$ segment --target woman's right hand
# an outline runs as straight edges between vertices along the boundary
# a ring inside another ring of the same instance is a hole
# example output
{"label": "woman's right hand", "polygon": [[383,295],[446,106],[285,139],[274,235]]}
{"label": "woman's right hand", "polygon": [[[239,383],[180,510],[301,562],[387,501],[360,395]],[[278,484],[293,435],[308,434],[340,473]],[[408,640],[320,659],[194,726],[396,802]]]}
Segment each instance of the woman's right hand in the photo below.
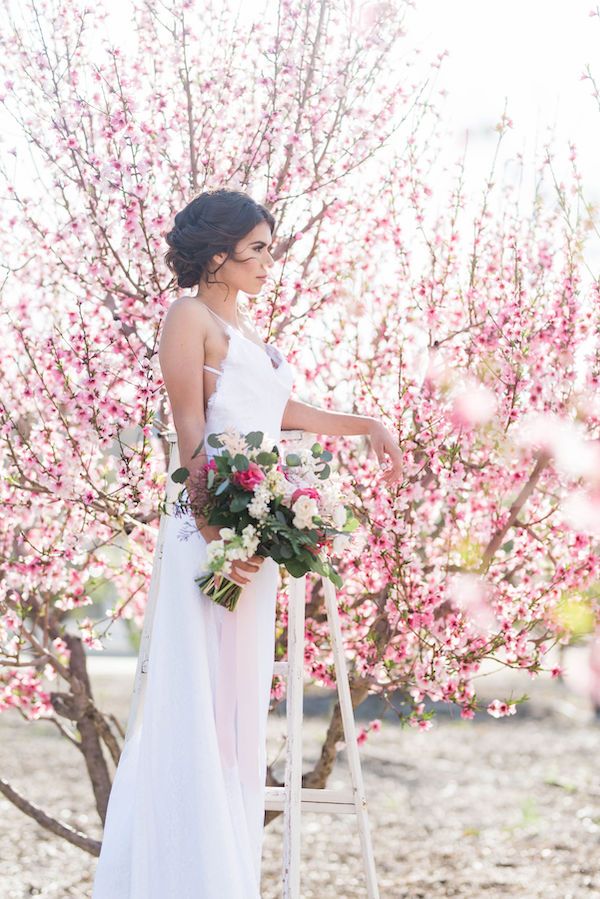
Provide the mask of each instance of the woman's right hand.
{"label": "woman's right hand", "polygon": [[[243,586],[249,582],[250,576],[256,573],[264,561],[264,556],[254,555],[245,561],[239,560],[233,561],[230,573],[227,576],[228,579],[241,586]],[[205,524],[197,528],[207,543],[220,539],[220,526]]]}

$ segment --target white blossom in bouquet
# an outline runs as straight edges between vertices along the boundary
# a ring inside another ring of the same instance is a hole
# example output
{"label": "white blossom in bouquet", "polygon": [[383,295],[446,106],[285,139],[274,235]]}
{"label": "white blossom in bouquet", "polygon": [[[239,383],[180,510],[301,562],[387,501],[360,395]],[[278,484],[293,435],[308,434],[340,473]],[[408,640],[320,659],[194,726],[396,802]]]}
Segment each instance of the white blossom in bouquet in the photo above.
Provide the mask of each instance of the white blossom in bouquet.
{"label": "white blossom in bouquet", "polygon": [[255,520],[260,521],[264,520],[268,517],[269,511],[269,504],[272,498],[271,494],[268,487],[262,486],[266,483],[262,480],[255,488],[253,497],[247,508],[249,513]]}
{"label": "white blossom in bouquet", "polygon": [[237,539],[226,547],[226,557],[229,561],[238,560],[246,561],[249,557],[249,553]]}
{"label": "white blossom in bouquet", "polygon": [[229,427],[224,430],[220,436],[220,440],[224,448],[233,456],[234,456],[238,453],[246,454],[247,448],[244,436],[234,427]]}
{"label": "white blossom in bouquet", "polygon": [[208,562],[211,563],[215,560],[220,556],[224,555],[224,540],[213,540],[208,543],[206,550],[206,557]]}
{"label": "white blossom in bouquet", "polygon": [[319,510],[316,500],[310,497],[304,495],[299,497],[294,503],[292,507],[294,514],[293,525],[299,529],[310,528],[313,524],[313,516],[318,515]]}
{"label": "white blossom in bouquet", "polygon": [[252,524],[248,524],[242,531],[242,535],[243,545],[250,555],[254,554],[258,546],[260,539],[256,529]]}
{"label": "white blossom in bouquet", "polygon": [[206,549],[206,561],[211,571],[216,572],[222,571],[227,574],[231,569],[231,566],[227,560],[225,552],[225,545],[223,540],[213,540],[208,543]]}
{"label": "white blossom in bouquet", "polygon": [[277,469],[270,469],[268,472],[264,482],[269,489],[273,497],[278,496],[284,496],[287,489],[291,486],[281,471]]}

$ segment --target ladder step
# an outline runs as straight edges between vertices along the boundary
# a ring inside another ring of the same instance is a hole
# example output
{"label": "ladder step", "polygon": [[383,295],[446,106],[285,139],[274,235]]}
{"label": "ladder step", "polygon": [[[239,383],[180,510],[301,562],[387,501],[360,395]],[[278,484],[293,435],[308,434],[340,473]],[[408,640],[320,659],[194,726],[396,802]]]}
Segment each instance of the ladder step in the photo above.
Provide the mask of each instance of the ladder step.
{"label": "ladder step", "polygon": [[280,677],[287,677],[289,672],[289,666],[288,661],[278,661],[274,663],[273,674]]}
{"label": "ladder step", "polygon": [[[348,814],[356,813],[357,809],[352,789],[342,790],[301,788],[301,811],[327,812],[337,814]],[[283,811],[285,803],[285,787],[265,787],[265,810]]]}

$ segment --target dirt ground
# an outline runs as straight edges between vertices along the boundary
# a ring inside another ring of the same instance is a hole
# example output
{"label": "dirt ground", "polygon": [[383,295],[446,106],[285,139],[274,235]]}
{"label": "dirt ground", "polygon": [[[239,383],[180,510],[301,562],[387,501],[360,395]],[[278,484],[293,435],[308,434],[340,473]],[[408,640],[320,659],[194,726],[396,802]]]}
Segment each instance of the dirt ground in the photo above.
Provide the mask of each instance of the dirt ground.
{"label": "dirt ground", "polygon": [[[427,734],[401,728],[385,715],[382,728],[360,747],[381,899],[435,899],[439,897],[576,899],[600,896],[600,722],[595,720],[585,698],[554,682],[516,683],[515,696],[526,690],[533,699],[513,717],[496,721],[485,715],[467,723],[445,712]],[[89,786],[79,755],[47,722],[29,725],[10,714],[0,715],[0,775],[42,808],[95,837],[101,836]],[[0,797],[0,899],[24,899],[32,896],[89,899],[96,860],[45,831]],[[302,897],[324,899],[366,897],[354,815],[305,814],[302,832]],[[114,711],[125,724],[135,659],[97,656],[89,660],[96,697],[103,709]],[[282,817],[267,826],[263,859],[262,899],[281,897]],[[316,703],[307,702],[304,735],[304,771],[313,765],[328,723]],[[269,759],[277,757],[285,730],[283,716],[273,713],[269,722]],[[342,751],[328,787],[349,786],[346,753]],[[491,698],[504,698],[491,679],[485,689]],[[358,716],[383,717],[373,704]]]}

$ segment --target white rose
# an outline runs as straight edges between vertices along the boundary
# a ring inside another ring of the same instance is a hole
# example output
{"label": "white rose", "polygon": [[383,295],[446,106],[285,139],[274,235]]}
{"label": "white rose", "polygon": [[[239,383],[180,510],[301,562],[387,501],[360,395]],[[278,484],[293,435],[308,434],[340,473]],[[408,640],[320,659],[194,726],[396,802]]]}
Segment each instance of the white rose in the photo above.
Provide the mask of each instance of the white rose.
{"label": "white rose", "polygon": [[219,533],[223,541],[227,541],[232,540],[236,535],[236,531],[230,528],[224,527],[219,529]]}
{"label": "white rose", "polygon": [[299,497],[293,505],[292,510],[294,514],[293,526],[299,528],[310,528],[313,523],[313,516],[318,514],[318,507],[316,501],[311,497],[303,495]]}

